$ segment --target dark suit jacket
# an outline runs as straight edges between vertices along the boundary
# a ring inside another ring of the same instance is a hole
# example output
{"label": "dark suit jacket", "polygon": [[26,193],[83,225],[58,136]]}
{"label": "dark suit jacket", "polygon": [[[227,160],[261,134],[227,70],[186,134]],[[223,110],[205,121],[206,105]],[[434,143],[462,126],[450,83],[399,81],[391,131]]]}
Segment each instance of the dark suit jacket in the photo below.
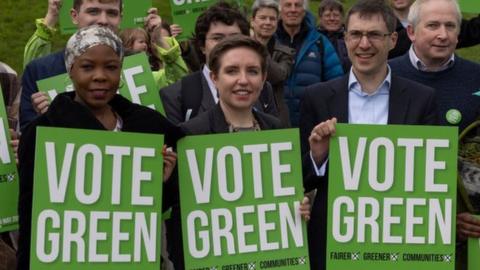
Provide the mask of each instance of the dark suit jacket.
{"label": "dark suit jacket", "polygon": [[[181,91],[183,79],[175,83],[160,90],[160,95],[167,118],[174,123],[177,124],[181,123],[185,121],[185,116],[182,111],[182,91]],[[215,102],[206,79],[201,70],[185,76],[191,78],[192,78],[198,81],[198,88],[187,90],[190,91],[202,91],[201,97],[201,101],[198,113],[200,113],[208,110],[214,106]],[[259,99],[255,105],[256,109],[275,116],[279,115],[276,107],[272,87],[267,81],[262,89],[262,93],[259,98]]]}
{"label": "dark suit jacket", "polygon": [[[221,133],[229,133],[229,126],[227,122],[219,104],[218,104],[206,112],[202,113],[198,116],[187,122],[181,124],[180,126],[184,132],[188,135],[208,134]],[[278,129],[283,127],[279,119],[268,114],[263,113],[258,111],[254,109],[254,116],[262,130]]]}
{"label": "dark suit jacket", "polygon": [[[308,138],[314,126],[335,116],[339,123],[348,123],[348,74],[340,78],[330,81],[313,85],[306,89],[301,105],[300,116],[300,128],[302,147],[302,151],[305,155],[303,163],[304,185],[306,191],[317,189],[316,197],[312,208],[311,219],[308,226],[311,269],[325,269],[327,214],[328,174],[322,177],[316,176],[309,153]],[[434,89],[392,74],[389,101],[389,107],[388,124],[429,125],[437,124],[437,115]]]}

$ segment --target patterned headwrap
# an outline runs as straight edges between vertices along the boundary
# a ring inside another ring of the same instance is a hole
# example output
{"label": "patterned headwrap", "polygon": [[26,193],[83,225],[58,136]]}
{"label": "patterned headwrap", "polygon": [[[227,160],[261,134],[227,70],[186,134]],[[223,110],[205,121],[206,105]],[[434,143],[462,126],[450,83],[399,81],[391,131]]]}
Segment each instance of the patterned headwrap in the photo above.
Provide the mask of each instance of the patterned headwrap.
{"label": "patterned headwrap", "polygon": [[106,27],[98,25],[91,25],[78,30],[72,37],[68,40],[67,45],[65,52],[65,63],[67,72],[70,73],[71,68],[74,62],[75,57],[77,57],[85,53],[89,48],[100,45],[106,45],[112,48],[119,57],[122,62],[123,58],[123,47],[121,39],[116,35],[113,31]]}

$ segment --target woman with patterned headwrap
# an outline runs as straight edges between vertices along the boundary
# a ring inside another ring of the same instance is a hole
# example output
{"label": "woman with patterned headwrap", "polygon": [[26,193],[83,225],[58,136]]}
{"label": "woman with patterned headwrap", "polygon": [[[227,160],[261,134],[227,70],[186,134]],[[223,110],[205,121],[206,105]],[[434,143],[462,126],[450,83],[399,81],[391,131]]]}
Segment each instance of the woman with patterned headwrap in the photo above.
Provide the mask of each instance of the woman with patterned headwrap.
{"label": "woman with patterned headwrap", "polygon": [[[19,269],[29,269],[32,200],[33,192],[33,175],[36,128],[40,126],[88,129],[165,134],[165,141],[168,146],[174,146],[177,140],[182,134],[178,129],[159,113],[149,108],[132,103],[116,93],[119,88],[123,50],[121,40],[109,29],[105,27],[94,25],[79,30],[69,39],[65,53],[65,63],[67,71],[73,83],[75,91],[59,94],[52,102],[47,112],[37,118],[27,126],[20,140],[19,157],[20,190],[19,207],[20,240],[18,253]],[[176,164],[176,154],[169,151],[164,151],[164,181],[169,178]],[[169,194],[168,190],[173,184],[171,180],[165,183],[165,194]],[[164,200],[164,207],[170,203]],[[169,200],[168,195],[163,198]]]}

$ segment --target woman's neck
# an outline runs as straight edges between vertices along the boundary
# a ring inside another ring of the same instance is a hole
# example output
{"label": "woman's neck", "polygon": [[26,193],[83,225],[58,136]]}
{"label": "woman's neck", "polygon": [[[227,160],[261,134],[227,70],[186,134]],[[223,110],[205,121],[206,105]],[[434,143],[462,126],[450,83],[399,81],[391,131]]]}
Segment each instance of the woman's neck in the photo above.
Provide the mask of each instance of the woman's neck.
{"label": "woman's neck", "polygon": [[250,127],[253,125],[254,121],[254,117],[251,108],[250,108],[243,110],[235,110],[226,105],[220,100],[219,103],[222,110],[224,114],[226,121],[231,125],[237,127]]}
{"label": "woman's neck", "polygon": [[85,106],[94,116],[107,130],[114,130],[117,124],[117,117],[110,105],[107,104],[106,106],[96,108],[88,106],[83,100],[76,95],[74,99],[77,102]]}

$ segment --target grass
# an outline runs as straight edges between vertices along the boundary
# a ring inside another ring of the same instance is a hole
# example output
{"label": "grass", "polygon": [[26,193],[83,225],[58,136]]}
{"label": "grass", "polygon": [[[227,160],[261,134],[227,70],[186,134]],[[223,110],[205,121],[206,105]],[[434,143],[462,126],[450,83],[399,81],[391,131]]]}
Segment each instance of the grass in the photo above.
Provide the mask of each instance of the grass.
{"label": "grass", "polygon": [[[48,0],[0,0],[0,61],[4,62],[8,64],[20,74],[22,70],[23,54],[23,50],[26,43],[35,30],[35,26],[34,22],[36,18],[44,17],[47,9],[47,4]],[[480,45],[469,48],[456,51],[460,56],[475,61],[480,62]],[[160,15],[167,20],[171,20],[169,0],[153,0],[153,6],[158,8]],[[54,51],[63,47],[68,37],[57,35],[53,41]],[[316,11],[320,0],[312,0],[310,4],[310,10]],[[344,0],[345,6],[349,7],[356,1],[354,0]],[[245,5],[249,7],[253,1],[251,0],[245,0]],[[466,15],[467,18],[474,15]]]}

